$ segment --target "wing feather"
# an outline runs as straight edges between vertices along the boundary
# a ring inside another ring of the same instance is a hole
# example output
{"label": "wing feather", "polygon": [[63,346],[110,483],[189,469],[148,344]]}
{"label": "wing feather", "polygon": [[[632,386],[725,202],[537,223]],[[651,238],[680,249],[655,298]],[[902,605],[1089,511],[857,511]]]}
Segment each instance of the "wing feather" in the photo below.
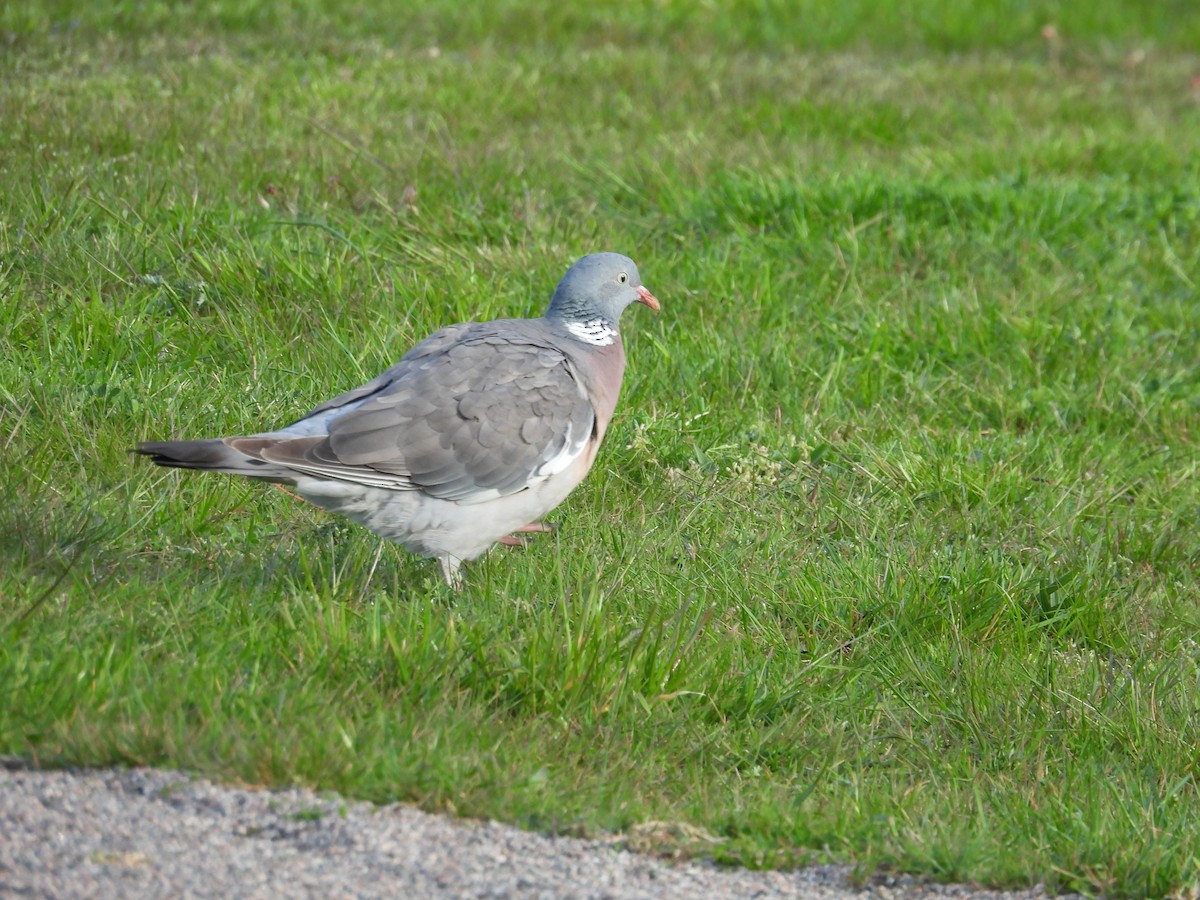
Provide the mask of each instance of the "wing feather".
{"label": "wing feather", "polygon": [[418,489],[438,498],[470,503],[515,493],[566,468],[584,450],[596,413],[566,354],[515,328],[508,332],[494,328],[455,326],[441,331],[417,347],[376,380],[316,408],[308,417],[327,416],[327,435],[305,435],[275,443],[261,456],[303,472],[392,489]]}

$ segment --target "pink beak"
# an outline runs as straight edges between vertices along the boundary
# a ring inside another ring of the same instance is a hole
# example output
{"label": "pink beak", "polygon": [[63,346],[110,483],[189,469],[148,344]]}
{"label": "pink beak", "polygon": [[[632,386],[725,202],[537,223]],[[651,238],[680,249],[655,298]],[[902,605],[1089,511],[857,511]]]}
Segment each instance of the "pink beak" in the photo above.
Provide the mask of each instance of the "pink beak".
{"label": "pink beak", "polygon": [[660,303],[648,289],[643,286],[637,287],[638,301],[644,304],[656,312],[660,310]]}

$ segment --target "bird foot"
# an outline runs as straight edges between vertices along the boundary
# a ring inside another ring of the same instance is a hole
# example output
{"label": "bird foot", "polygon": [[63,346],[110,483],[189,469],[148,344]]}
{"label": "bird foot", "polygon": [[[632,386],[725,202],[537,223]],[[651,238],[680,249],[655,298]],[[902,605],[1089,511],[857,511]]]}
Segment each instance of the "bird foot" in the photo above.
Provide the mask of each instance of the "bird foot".
{"label": "bird foot", "polygon": [[285,488],[282,484],[274,483],[273,486],[285,494],[299,501],[304,501],[305,499],[298,494]]}
{"label": "bird foot", "polygon": [[515,529],[517,533],[550,533],[557,530],[558,526],[554,523],[542,522],[533,522]]}
{"label": "bird foot", "polygon": [[439,562],[443,576],[448,586],[457,591],[462,589],[463,585],[463,578],[460,571],[461,560],[447,554],[439,557]]}
{"label": "bird foot", "polygon": [[527,539],[519,536],[519,534],[544,533],[550,533],[558,528],[554,523],[538,522],[533,522],[517,528],[514,533],[499,538],[498,543],[508,547],[521,548],[527,546]]}

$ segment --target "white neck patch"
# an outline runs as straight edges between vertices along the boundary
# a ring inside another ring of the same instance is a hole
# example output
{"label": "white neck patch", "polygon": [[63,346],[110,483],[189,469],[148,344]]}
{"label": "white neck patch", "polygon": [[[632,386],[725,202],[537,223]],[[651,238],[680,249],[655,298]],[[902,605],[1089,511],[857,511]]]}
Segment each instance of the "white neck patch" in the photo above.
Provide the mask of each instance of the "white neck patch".
{"label": "white neck patch", "polygon": [[566,324],[567,330],[578,338],[587,343],[598,346],[607,346],[613,344],[615,339],[620,334],[617,330],[602,319],[597,318],[592,320],[570,322]]}

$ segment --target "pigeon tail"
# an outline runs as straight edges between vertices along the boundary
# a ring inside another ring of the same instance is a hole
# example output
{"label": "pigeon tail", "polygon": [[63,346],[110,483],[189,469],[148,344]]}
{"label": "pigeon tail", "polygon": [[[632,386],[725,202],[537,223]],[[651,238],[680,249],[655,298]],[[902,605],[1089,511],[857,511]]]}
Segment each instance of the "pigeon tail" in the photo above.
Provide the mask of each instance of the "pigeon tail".
{"label": "pigeon tail", "polygon": [[232,448],[222,438],[157,442],[139,442],[134,452],[150,457],[155,464],[165,467],[219,472],[275,482],[295,483],[296,472],[287,468],[246,454]]}

